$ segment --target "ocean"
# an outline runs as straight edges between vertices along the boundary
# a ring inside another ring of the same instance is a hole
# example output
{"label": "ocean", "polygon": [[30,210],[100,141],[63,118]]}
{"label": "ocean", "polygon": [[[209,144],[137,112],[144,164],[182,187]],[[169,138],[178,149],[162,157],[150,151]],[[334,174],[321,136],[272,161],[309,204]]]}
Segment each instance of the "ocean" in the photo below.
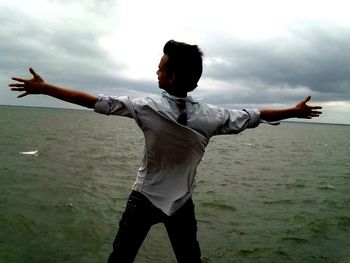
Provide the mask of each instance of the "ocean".
{"label": "ocean", "polygon": [[[250,262],[350,263],[350,126],[283,122],[280,126],[275,127],[263,124],[239,134],[213,137],[197,171],[197,187],[193,196],[198,224],[198,238],[201,246],[203,262],[221,263]],[[83,110],[75,110],[0,106],[0,263],[60,262],[91,263],[106,262],[117,230],[118,222],[123,211],[142,156],[144,139],[134,121],[126,118],[106,116]],[[135,262],[176,262],[165,228],[161,224],[153,227],[141,248]]]}

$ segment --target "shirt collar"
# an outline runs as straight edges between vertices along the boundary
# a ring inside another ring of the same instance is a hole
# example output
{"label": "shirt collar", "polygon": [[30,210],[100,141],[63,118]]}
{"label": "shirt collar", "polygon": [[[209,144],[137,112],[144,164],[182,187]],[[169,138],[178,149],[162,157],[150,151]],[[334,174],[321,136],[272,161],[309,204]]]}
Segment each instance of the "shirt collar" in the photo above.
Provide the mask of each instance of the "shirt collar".
{"label": "shirt collar", "polygon": [[186,98],[182,98],[171,95],[164,91],[162,93],[162,96],[169,100],[176,102],[179,101],[183,101],[191,103],[197,103],[196,100],[195,102],[191,96],[187,96]]}

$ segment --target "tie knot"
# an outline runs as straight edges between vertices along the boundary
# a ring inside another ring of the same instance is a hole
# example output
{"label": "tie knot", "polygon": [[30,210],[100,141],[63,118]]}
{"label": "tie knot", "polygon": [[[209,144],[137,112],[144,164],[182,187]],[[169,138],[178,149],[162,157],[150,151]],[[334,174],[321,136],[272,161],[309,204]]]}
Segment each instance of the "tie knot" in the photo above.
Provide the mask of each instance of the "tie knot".
{"label": "tie knot", "polygon": [[178,107],[180,111],[182,111],[186,109],[186,102],[183,100],[178,100],[176,101],[177,107]]}

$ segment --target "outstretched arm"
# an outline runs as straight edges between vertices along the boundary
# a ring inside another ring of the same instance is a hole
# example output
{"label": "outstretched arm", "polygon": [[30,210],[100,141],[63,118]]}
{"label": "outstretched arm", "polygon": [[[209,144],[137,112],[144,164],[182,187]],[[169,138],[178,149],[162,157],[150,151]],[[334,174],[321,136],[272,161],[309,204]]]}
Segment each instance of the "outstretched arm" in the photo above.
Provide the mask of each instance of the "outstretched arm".
{"label": "outstretched arm", "polygon": [[24,91],[17,97],[20,98],[32,94],[41,94],[51,96],[61,100],[82,106],[89,108],[93,108],[98,99],[97,97],[80,91],[62,88],[46,83],[31,67],[29,70],[33,77],[32,79],[25,79],[14,77],[12,79],[18,82],[17,83],[13,83],[9,85],[12,91]]}
{"label": "outstretched arm", "polygon": [[307,105],[307,103],[311,98],[311,96],[307,96],[304,100],[300,102],[295,106],[290,108],[284,109],[264,109],[260,110],[260,118],[267,121],[277,121],[290,118],[299,118],[310,119],[314,117],[319,117],[319,115],[323,113],[319,110],[323,108],[319,106],[311,106]]}

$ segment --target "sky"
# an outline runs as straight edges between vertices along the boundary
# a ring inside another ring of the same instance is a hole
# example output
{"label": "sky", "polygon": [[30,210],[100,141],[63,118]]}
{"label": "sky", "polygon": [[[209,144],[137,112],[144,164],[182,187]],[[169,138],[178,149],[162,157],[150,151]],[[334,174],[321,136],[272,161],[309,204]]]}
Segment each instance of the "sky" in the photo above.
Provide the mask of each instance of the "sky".
{"label": "sky", "polygon": [[175,1],[161,0],[19,0],[0,0],[0,105],[59,107],[70,108],[75,106],[43,95],[32,95],[17,100],[17,93],[10,90],[8,86],[13,76],[31,78],[28,68],[33,67],[46,82],[68,88],[78,89],[96,95],[127,95],[131,97],[160,95],[156,73],[164,44],[171,39],[198,45],[204,53],[204,70],[197,89],[189,95],[203,102],[235,109],[250,108],[283,108],[292,106],[309,95],[313,96],[310,104],[323,106],[323,114],[316,122],[350,124],[350,17],[348,13],[350,2],[337,0],[322,1],[306,0],[240,0],[179,0]]}

